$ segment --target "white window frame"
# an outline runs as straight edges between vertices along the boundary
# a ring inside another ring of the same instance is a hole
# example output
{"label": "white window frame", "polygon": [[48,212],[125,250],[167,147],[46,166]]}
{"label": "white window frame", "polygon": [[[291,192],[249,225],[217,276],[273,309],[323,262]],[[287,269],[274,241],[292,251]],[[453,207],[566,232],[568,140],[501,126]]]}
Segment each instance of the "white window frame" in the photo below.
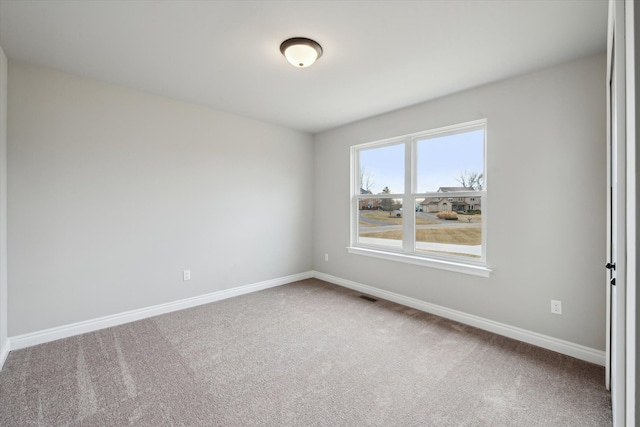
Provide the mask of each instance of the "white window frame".
{"label": "white window frame", "polygon": [[[347,249],[349,253],[419,265],[485,277],[489,277],[491,270],[486,263],[487,245],[488,189],[487,168],[487,119],[482,119],[388,139],[351,146],[351,162],[350,245]],[[455,198],[480,197],[482,209],[481,231],[482,229],[482,254],[480,258],[474,258],[444,253],[417,251],[415,247],[415,210],[406,208],[415,206],[416,199],[435,197],[449,197],[450,194],[434,192],[417,193],[417,143],[421,140],[472,131],[478,129],[484,129],[483,160],[484,183],[481,191],[455,192]],[[359,154],[362,150],[390,146],[404,144],[405,148],[405,166],[404,193],[385,194],[386,198],[401,199],[404,212],[402,233],[403,235],[402,248],[397,249],[364,244],[358,242],[359,202],[365,196],[360,194],[359,170],[360,172]],[[413,215],[406,215],[409,211]]]}

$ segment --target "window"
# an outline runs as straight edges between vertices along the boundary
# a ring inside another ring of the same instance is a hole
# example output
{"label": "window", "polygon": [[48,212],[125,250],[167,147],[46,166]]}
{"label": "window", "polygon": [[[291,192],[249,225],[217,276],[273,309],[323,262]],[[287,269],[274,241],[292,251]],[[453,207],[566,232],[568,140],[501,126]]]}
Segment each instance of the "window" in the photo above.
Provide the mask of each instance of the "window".
{"label": "window", "polygon": [[486,250],[487,190],[485,160],[486,138],[486,119],[352,147],[353,185],[352,192],[352,229],[350,252],[441,268],[473,274],[488,276],[490,271],[486,266]]}

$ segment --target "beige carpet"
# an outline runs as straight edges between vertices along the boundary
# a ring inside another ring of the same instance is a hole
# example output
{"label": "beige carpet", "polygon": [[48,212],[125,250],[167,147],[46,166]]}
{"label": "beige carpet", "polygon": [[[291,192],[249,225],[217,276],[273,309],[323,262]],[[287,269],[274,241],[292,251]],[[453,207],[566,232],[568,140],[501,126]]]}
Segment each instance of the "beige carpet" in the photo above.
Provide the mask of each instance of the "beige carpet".
{"label": "beige carpet", "polygon": [[179,426],[595,426],[611,426],[610,396],[603,386],[604,368],[385,301],[370,302],[359,297],[359,293],[312,279],[88,334],[11,352],[0,375],[0,425],[5,426]]}

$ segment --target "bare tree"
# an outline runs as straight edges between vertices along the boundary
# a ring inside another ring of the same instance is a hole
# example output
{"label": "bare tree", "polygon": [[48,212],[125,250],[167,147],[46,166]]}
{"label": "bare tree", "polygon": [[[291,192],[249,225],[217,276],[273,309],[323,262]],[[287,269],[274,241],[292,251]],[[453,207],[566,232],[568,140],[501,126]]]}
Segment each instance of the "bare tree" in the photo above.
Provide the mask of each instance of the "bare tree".
{"label": "bare tree", "polygon": [[481,191],[483,187],[484,183],[484,179],[483,174],[475,171],[469,171],[465,170],[459,172],[459,177],[455,178],[463,187],[467,188],[471,188],[477,191]]}
{"label": "bare tree", "polygon": [[360,186],[365,192],[370,193],[375,184],[375,179],[370,171],[369,171],[364,167],[360,167]]}

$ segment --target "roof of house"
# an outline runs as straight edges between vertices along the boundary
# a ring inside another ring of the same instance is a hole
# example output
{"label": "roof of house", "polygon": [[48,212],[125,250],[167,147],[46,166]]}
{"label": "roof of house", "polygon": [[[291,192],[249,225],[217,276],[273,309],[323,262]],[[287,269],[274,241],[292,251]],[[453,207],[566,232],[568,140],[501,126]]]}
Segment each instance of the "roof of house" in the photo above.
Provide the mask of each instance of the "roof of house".
{"label": "roof of house", "polygon": [[419,204],[422,205],[438,205],[443,199],[444,198],[439,198],[435,199],[431,198],[432,199],[426,199],[426,198]]}
{"label": "roof of house", "polygon": [[441,192],[448,192],[467,191],[476,191],[471,187],[441,187],[436,191]]}

